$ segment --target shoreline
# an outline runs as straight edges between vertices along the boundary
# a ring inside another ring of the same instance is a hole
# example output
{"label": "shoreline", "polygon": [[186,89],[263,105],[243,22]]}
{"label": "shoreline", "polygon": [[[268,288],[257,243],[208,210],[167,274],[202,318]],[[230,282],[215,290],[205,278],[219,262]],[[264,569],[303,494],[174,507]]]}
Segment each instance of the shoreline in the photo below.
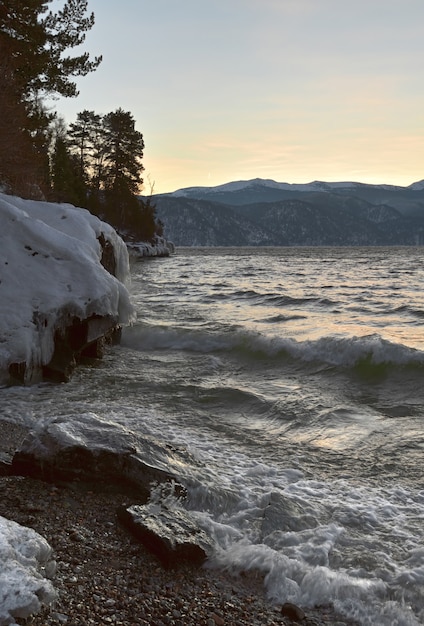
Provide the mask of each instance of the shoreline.
{"label": "shoreline", "polygon": [[[117,521],[116,512],[119,506],[138,503],[136,494],[99,484],[71,483],[53,484],[30,478],[15,476],[0,476],[0,515],[32,528],[45,538],[52,547],[57,564],[57,572],[52,581],[59,598],[52,607],[44,607],[38,614],[17,623],[35,626],[91,626],[111,624],[118,626],[270,626],[294,624],[281,614],[281,606],[270,605],[265,596],[262,577],[254,572],[237,575],[209,568],[184,565],[174,569],[165,569],[155,556],[133,538]],[[354,626],[354,622],[336,616],[330,606],[306,611],[306,618],[300,622],[306,626]],[[0,453],[12,454],[26,432],[22,427],[0,420],[3,435],[0,447]]]}

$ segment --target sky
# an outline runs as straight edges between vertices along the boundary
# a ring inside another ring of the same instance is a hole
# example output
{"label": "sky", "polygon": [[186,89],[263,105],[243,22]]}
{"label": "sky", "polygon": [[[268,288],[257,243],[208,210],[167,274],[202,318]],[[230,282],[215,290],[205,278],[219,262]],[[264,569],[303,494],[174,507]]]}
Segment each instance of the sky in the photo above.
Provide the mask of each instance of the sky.
{"label": "sky", "polygon": [[[144,192],[164,193],[191,186],[213,186],[236,180],[266,178],[289,183],[352,181],[380,184],[408,185],[424,178],[424,0],[416,0],[128,0],[89,0],[88,7],[97,20],[83,47],[93,55],[103,54],[103,62],[95,72],[77,81],[80,94],[76,99],[59,99],[54,106],[68,123],[74,121],[78,112],[87,109],[102,114],[121,108],[132,113],[145,142],[144,162]],[[63,2],[54,0],[49,7],[55,11]]]}

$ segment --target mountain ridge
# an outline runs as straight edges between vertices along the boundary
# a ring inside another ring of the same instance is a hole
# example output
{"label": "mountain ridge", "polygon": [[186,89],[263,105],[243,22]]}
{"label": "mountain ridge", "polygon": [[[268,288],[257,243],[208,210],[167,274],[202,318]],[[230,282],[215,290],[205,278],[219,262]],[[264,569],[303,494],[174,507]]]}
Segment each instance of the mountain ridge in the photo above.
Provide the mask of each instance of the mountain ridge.
{"label": "mountain ridge", "polygon": [[171,193],[153,195],[159,218],[164,222],[166,236],[179,246],[308,245],[424,245],[424,179],[406,187],[391,185],[373,185],[348,181],[332,183],[317,181],[305,184],[279,183],[270,179],[257,178],[245,181],[235,181],[212,187],[187,187]]}
{"label": "mountain ridge", "polygon": [[233,181],[214,186],[195,186],[178,189],[165,195],[179,196],[192,196],[197,197],[198,193],[219,193],[225,191],[235,191],[255,186],[260,186],[277,189],[296,191],[327,191],[339,189],[347,189],[365,187],[389,190],[424,190],[424,179],[413,183],[407,186],[394,185],[390,184],[378,184],[364,183],[356,181],[339,181],[329,182],[317,180],[306,183],[294,183],[280,182],[270,179],[256,178],[252,179]]}

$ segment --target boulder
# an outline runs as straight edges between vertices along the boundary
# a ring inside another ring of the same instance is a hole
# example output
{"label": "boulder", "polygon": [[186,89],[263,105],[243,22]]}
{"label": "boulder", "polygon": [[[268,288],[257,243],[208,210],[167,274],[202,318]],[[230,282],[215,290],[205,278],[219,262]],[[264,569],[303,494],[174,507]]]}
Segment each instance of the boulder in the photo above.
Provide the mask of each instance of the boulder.
{"label": "boulder", "polygon": [[[184,451],[165,445],[150,437],[135,434],[116,423],[105,420],[92,413],[77,416],[65,416],[48,421],[37,430],[29,433],[13,456],[10,473],[16,475],[24,475],[52,482],[65,481],[78,481],[92,483],[115,484],[136,488],[143,502],[147,500],[153,484],[168,482],[179,483],[179,476],[171,470],[180,466]],[[184,488],[179,484],[177,492],[184,495]]]}
{"label": "boulder", "polygon": [[314,528],[318,523],[316,516],[316,512],[304,502],[300,503],[288,494],[275,491],[270,493],[268,501],[264,508],[261,526],[262,537],[265,541],[268,536],[274,536],[278,533],[291,531],[298,532],[310,528]]}
{"label": "boulder", "polygon": [[281,612],[282,616],[288,618],[291,622],[298,623],[305,621],[306,615],[302,609],[296,605],[289,602],[287,602],[282,605]]}
{"label": "boulder", "polygon": [[[29,376],[26,362],[11,363],[9,367],[9,373],[11,380],[20,384],[42,380],[46,380],[54,382],[68,382],[76,366],[84,359],[99,359],[103,358],[106,346],[119,343],[122,329],[117,317],[99,315],[95,314],[83,319],[67,316],[65,311],[62,316],[58,311],[56,323],[57,328],[54,334],[54,351],[49,363],[41,367],[41,371],[37,371]],[[114,277],[117,273],[117,265],[114,247],[101,232],[97,239],[101,248],[101,265]],[[46,318],[39,313],[34,313],[33,322],[41,334],[47,324]]]}
{"label": "boulder", "polygon": [[2,297],[0,301],[0,383],[34,384],[43,380],[68,381],[77,363],[86,358],[101,358],[107,344],[118,340],[121,326],[134,320],[134,311],[126,284],[129,277],[129,257],[125,244],[112,227],[83,209],[64,204],[30,201],[0,193],[0,212],[2,227],[0,234],[1,282]]}
{"label": "boulder", "polygon": [[188,511],[178,508],[150,502],[145,505],[136,505],[126,508],[122,507],[118,512],[118,519],[145,547],[156,555],[166,567],[174,567],[182,563],[188,562],[199,565],[204,562],[213,549],[212,541],[199,526],[193,516]]}

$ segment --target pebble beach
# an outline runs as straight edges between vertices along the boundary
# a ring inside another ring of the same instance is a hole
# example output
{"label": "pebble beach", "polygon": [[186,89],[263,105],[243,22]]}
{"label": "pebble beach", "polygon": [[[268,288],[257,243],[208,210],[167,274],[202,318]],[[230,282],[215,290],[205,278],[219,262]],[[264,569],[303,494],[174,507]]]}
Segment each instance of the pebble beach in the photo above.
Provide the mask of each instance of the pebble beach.
{"label": "pebble beach", "polygon": [[[75,483],[52,484],[26,477],[0,476],[0,515],[33,529],[46,538],[53,549],[57,567],[53,581],[58,597],[53,606],[45,606],[38,614],[17,623],[35,626],[98,626],[110,624],[120,626],[262,626],[290,625],[297,622],[281,614],[281,607],[270,604],[264,596],[262,577],[256,572],[243,573],[225,572],[183,564],[175,569],[166,569],[151,553],[124,530],[117,521],[116,512],[118,507],[137,503],[136,494],[122,493],[116,487]],[[354,622],[337,617],[330,607],[320,607],[306,612],[300,622],[306,626],[355,626]],[[24,433],[22,429],[6,422],[2,424],[2,454],[12,454]]]}

